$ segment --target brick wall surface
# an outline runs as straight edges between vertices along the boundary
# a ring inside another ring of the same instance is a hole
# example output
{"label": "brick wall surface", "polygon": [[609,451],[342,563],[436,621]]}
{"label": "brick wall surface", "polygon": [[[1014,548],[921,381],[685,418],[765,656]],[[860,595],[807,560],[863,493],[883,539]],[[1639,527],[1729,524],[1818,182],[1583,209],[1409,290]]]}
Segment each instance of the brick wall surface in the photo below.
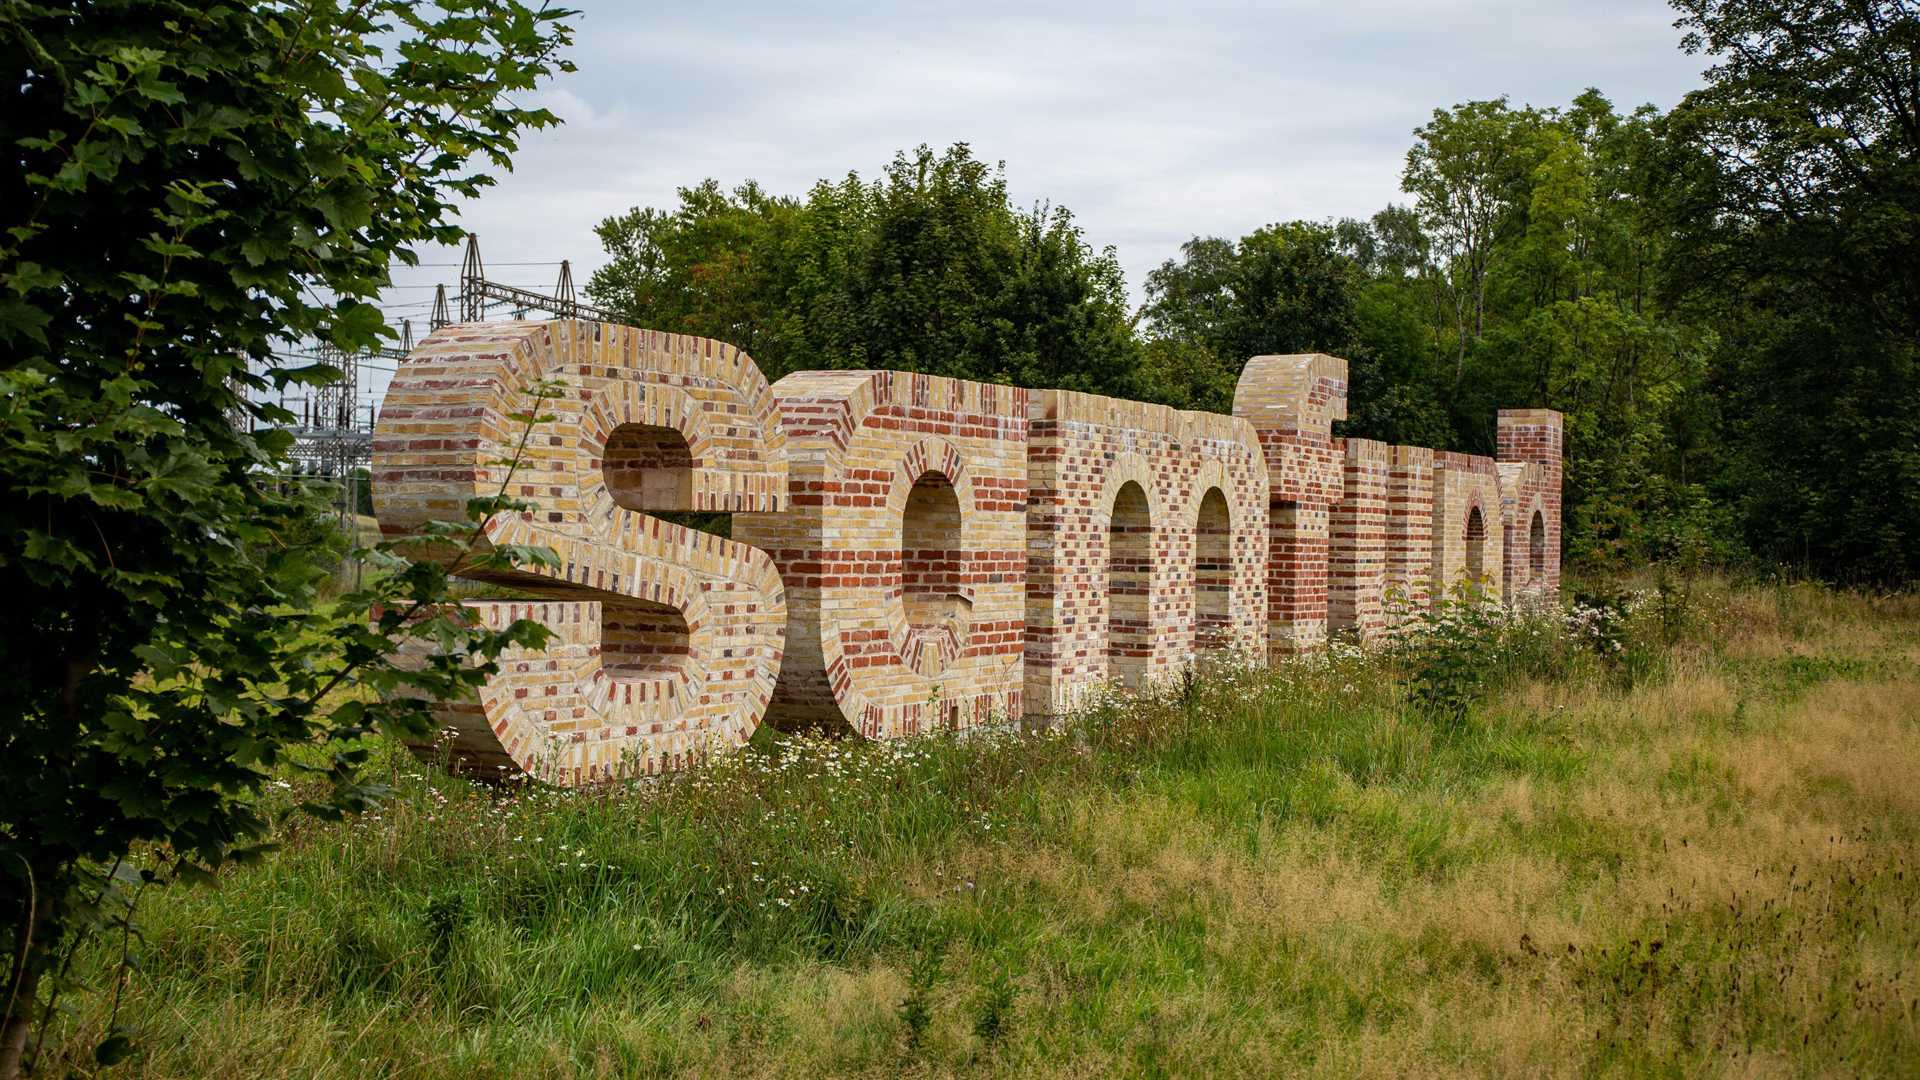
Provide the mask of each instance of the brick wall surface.
{"label": "brick wall surface", "polygon": [[[1471,576],[1510,604],[1548,604],[1559,595],[1563,418],[1547,409],[1502,411],[1495,459],[1331,435],[1345,415],[1346,361],[1318,354],[1254,357],[1243,371],[1230,417],[1061,391],[1029,390],[887,371],[800,372],[769,386],[748,357],[723,343],[591,322],[477,323],[437,330],[399,367],[375,428],[375,510],[390,536],[463,517],[466,500],[504,490],[538,507],[490,521],[483,542],[548,546],[561,565],[495,576],[530,599],[471,604],[490,625],[532,617],[555,631],[547,652],[510,654],[474,703],[438,707],[456,757],[470,766],[577,784],[682,767],[740,742],[761,722],[887,738],[1006,719],[1058,717],[1100,686],[1167,679],[1208,651],[1241,649],[1279,659],[1320,645],[1330,630],[1372,637]],[[565,383],[509,482],[499,461],[514,456],[531,387],[552,377]],[[732,541],[654,516],[682,509],[733,513]]]}
{"label": "brick wall surface", "polygon": [[1129,685],[1167,678],[1191,663],[1200,651],[1237,648],[1256,651],[1264,633],[1267,487],[1266,467],[1254,430],[1245,420],[1064,391],[1042,391],[1031,397],[1028,458],[1025,695],[1029,715],[1060,715],[1110,679]]}
{"label": "brick wall surface", "polygon": [[1464,583],[1473,583],[1494,599],[1499,597],[1504,558],[1498,471],[1493,459],[1452,452],[1434,453],[1432,563],[1434,579],[1440,595],[1450,595]]}
{"label": "brick wall surface", "polygon": [[1514,604],[1536,607],[1549,605],[1559,597],[1561,568],[1561,506],[1563,417],[1552,410],[1500,410],[1497,422],[1497,455],[1500,470],[1504,537],[1503,582],[1507,595]]}
{"label": "brick wall surface", "polygon": [[[767,717],[784,728],[850,729],[867,737],[892,737],[1022,716],[1025,604],[1028,390],[899,372],[833,372],[791,374],[774,386],[789,442],[791,506],[786,515],[736,518],[735,535],[772,556],[787,588],[787,656]],[[923,545],[906,549],[910,523]]]}
{"label": "brick wall surface", "polygon": [[1331,630],[1349,632],[1362,639],[1375,637],[1387,628],[1384,601],[1389,565],[1389,503],[1393,448],[1384,443],[1359,439],[1335,440],[1344,460],[1344,495],[1331,513],[1329,575],[1328,623]]}
{"label": "brick wall surface", "polygon": [[1433,602],[1434,451],[1422,447],[1398,445],[1391,447],[1389,458],[1386,594],[1387,620],[1390,627],[1411,613]]}

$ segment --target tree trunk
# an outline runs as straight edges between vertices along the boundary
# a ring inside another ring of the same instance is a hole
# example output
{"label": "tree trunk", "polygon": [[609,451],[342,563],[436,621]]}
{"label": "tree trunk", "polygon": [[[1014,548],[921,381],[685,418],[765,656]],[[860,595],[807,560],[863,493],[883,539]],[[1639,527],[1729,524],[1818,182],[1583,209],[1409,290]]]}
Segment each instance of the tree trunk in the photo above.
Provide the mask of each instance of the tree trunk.
{"label": "tree trunk", "polygon": [[31,917],[21,928],[20,946],[10,965],[8,985],[0,990],[9,1006],[0,1029],[0,1080],[16,1080],[20,1077],[24,1052],[33,1024],[40,972],[47,958],[41,936],[47,922],[47,897],[32,897]]}

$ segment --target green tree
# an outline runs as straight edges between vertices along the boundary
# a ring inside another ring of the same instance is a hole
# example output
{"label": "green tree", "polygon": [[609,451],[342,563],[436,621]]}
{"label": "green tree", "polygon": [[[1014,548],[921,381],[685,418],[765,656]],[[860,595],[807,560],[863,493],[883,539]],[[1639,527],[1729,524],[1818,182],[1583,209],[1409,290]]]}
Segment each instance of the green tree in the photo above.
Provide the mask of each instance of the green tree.
{"label": "green tree", "polygon": [[1524,179],[1530,168],[1529,137],[1543,119],[1533,108],[1514,110],[1504,97],[1435,110],[1429,123],[1415,130],[1416,141],[1408,154],[1401,187],[1414,197],[1433,262],[1430,281],[1451,316],[1456,339],[1454,377],[1456,382],[1464,375],[1467,350],[1486,330],[1488,289],[1495,263],[1513,229],[1524,198]]}
{"label": "green tree", "polygon": [[1180,259],[1167,261],[1148,275],[1141,315],[1151,354],[1145,391],[1152,400],[1230,412],[1234,388],[1242,365],[1251,355],[1326,352],[1354,357],[1357,339],[1356,294],[1364,279],[1359,263],[1342,249],[1341,235],[1334,226],[1294,220],[1262,227],[1237,241],[1196,237],[1182,246]]}
{"label": "green tree", "polygon": [[784,313],[777,302],[789,284],[781,274],[785,238],[800,207],[794,200],[771,197],[751,181],[729,193],[712,180],[679,191],[679,205],[671,213],[643,207],[603,221],[597,231],[610,260],[589,279],[588,292],[600,303],[632,316],[646,315],[637,325],[675,329],[730,342],[758,358],[779,356]]}
{"label": "green tree", "polygon": [[1589,564],[1626,565],[1691,545],[1729,554],[1732,529],[1708,488],[1717,415],[1703,388],[1714,335],[1699,319],[1662,302],[1654,285],[1674,224],[1658,197],[1669,154],[1660,116],[1649,107],[1622,114],[1598,91],[1588,90],[1565,107],[1514,107],[1502,98],[1439,110],[1416,134],[1403,178],[1412,205],[1387,207],[1368,220],[1273,225],[1237,240],[1197,237],[1148,277],[1140,321],[1146,337],[1141,372],[1143,396],[1181,406],[1227,411],[1244,358],[1264,352],[1329,351],[1349,360],[1349,416],[1343,434],[1491,454],[1498,408],[1547,406],[1568,414],[1566,500],[1568,553]]}
{"label": "green tree", "polygon": [[1726,415],[1722,497],[1738,506],[1748,539],[1759,551],[1833,576],[1907,582],[1920,572],[1920,9],[1903,0],[1849,0],[1845,2],[1676,0],[1687,51],[1711,57],[1706,87],[1688,95],[1670,117],[1662,206],[1677,227],[1663,273],[1666,291],[1719,329],[1711,383]]}
{"label": "green tree", "polygon": [[1341,247],[1355,262],[1364,276],[1354,301],[1355,339],[1349,362],[1349,419],[1343,429],[1353,435],[1395,443],[1441,447],[1454,445],[1453,422],[1446,403],[1453,389],[1439,362],[1440,329],[1448,324],[1442,295],[1429,281],[1431,245],[1413,208],[1391,204],[1366,221],[1347,219],[1335,225]]}
{"label": "green tree", "polygon": [[[303,768],[315,813],[354,809],[377,792],[358,780],[366,733],[389,727],[420,734],[428,721],[423,698],[470,691],[502,648],[545,640],[531,623],[493,634],[470,625],[447,599],[449,567],[384,545],[388,573],[367,591],[326,604],[319,590],[339,549],[316,524],[322,506],[306,483],[284,479],[288,413],[260,403],[273,388],[337,377],[330,368],[285,368],[274,349],[313,336],[350,351],[393,335],[369,301],[415,245],[456,241],[451,200],[479,193],[525,131],[556,119],[511,100],[566,64],[564,12],[531,9],[513,0],[445,0],[433,10],[397,0],[216,4],[138,0],[14,3],[0,7],[0,43],[9,73],[0,129],[15,165],[0,175],[0,536],[0,710],[0,751],[15,782],[0,785],[0,913],[10,960],[0,1043],[0,1079],[19,1075],[36,1017],[50,1016],[75,939],[104,919],[125,920],[127,890],[258,855],[265,827],[254,797],[275,769]],[[472,530],[449,527],[433,539],[495,566],[537,553],[485,550]],[[437,642],[438,658],[396,667],[395,648],[415,634]],[[118,1032],[98,1049],[105,1064],[126,1052]],[[259,435],[231,422],[236,414],[265,423]],[[511,504],[479,499],[475,519]]]}
{"label": "green tree", "polygon": [[722,338],[746,348],[771,378],[805,369],[890,368],[977,380],[1131,394],[1139,351],[1128,322],[1123,279],[1112,251],[1092,251],[1065,207],[1016,208],[1010,200],[1003,171],[976,160],[964,143],[937,154],[927,147],[896,156],[877,180],[821,181],[802,200],[769,196],[752,182],[726,193],[713,180],[681,191],[674,211],[638,208],[602,223],[598,231],[610,258],[588,283],[589,296],[637,325]]}
{"label": "green tree", "polygon": [[[1591,566],[1625,566],[1687,547],[1732,554],[1730,520],[1710,510],[1712,399],[1702,392],[1714,336],[1706,322],[1658,297],[1659,266],[1676,226],[1659,197],[1669,158],[1663,118],[1647,106],[1622,115],[1598,90],[1587,90],[1566,107],[1513,107],[1502,99],[1437,110],[1410,150],[1403,183],[1415,201],[1410,213],[1391,208],[1366,225],[1346,223],[1347,244],[1368,264],[1373,280],[1362,295],[1362,341],[1381,358],[1382,388],[1366,389],[1356,367],[1355,417],[1397,438],[1414,429],[1433,434],[1436,403],[1449,432],[1436,443],[1479,453],[1492,451],[1495,411],[1508,406],[1549,406],[1567,414],[1566,554]],[[1422,316],[1428,331],[1423,344],[1409,331]]]}
{"label": "green tree", "polygon": [[1354,293],[1362,279],[1358,262],[1342,251],[1336,227],[1301,220],[1264,226],[1235,242],[1217,238],[1196,238],[1183,245],[1181,259],[1167,261],[1147,276],[1142,317],[1149,335],[1203,344],[1236,363],[1258,354],[1338,351],[1352,344],[1355,332]]}

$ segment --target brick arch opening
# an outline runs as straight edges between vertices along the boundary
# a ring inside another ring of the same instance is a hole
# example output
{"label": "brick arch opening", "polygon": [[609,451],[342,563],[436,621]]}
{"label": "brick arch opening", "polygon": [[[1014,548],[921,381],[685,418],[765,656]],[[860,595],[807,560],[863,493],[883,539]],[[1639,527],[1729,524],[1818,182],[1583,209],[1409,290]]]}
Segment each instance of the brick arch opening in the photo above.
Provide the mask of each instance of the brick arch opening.
{"label": "brick arch opening", "polygon": [[602,597],[601,602],[602,627],[600,657],[603,674],[616,681],[650,680],[679,674],[686,665],[690,654],[690,628],[681,612],[672,606],[630,598]]}
{"label": "brick arch opening", "polygon": [[609,493],[616,504],[633,511],[683,511],[691,508],[693,461],[688,442],[679,430],[668,427],[629,423],[620,425],[609,434],[601,456],[602,473]]}
{"label": "brick arch opening", "polygon": [[1484,551],[1487,537],[1485,521],[1480,507],[1476,505],[1470,509],[1465,526],[1465,558],[1466,572],[1469,580],[1477,583],[1483,580],[1486,574]]}
{"label": "brick arch opening", "polygon": [[1536,510],[1532,516],[1529,532],[1529,584],[1537,584],[1544,579],[1546,572],[1546,532],[1543,512]]}
{"label": "brick arch opening", "polygon": [[[667,512],[683,510],[691,505],[693,461],[689,445],[682,432],[670,427],[629,423],[611,430],[601,454],[601,468],[608,492],[617,506],[640,512]],[[602,629],[600,659],[603,673],[615,682],[653,679],[680,673],[690,656],[690,629],[681,611],[670,605],[628,597],[601,597]]]}
{"label": "brick arch opening", "polygon": [[1153,648],[1150,614],[1152,567],[1152,534],[1151,511],[1145,492],[1137,481],[1127,481],[1117,491],[1108,530],[1107,648],[1109,676],[1132,688],[1144,683]]}
{"label": "brick arch opening", "polygon": [[1194,558],[1195,619],[1194,646],[1197,651],[1218,651],[1231,645],[1231,625],[1229,609],[1232,575],[1230,514],[1225,494],[1217,487],[1207,489],[1200,504],[1195,525]]}
{"label": "brick arch opening", "polygon": [[963,551],[961,505],[951,479],[945,473],[930,470],[918,476],[907,498],[901,522],[902,594],[909,624],[917,630],[962,629],[971,604],[962,592],[965,556]]}

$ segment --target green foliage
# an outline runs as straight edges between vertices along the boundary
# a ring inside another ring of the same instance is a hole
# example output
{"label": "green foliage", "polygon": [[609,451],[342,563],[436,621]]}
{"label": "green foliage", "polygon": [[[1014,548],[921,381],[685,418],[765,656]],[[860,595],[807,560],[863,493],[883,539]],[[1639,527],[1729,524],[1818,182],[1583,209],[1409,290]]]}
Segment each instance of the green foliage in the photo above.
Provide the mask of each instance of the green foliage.
{"label": "green foliage", "polygon": [[597,230],[610,259],[588,282],[588,295],[633,324],[718,338],[745,348],[772,380],[795,370],[887,368],[994,382],[1131,395],[1138,348],[1129,329],[1122,277],[1112,251],[1093,252],[1064,207],[1014,208],[1002,172],[974,159],[964,143],[937,155],[926,146],[896,156],[877,180],[820,181],[804,198],[770,196],[751,181],[727,193],[713,180],[680,191],[680,205],[670,211],[642,207],[603,222]]}
{"label": "green foliage", "polygon": [[940,980],[947,947],[945,941],[935,940],[921,947],[909,969],[907,993],[898,1006],[898,1012],[906,1032],[906,1048],[909,1055],[919,1054],[933,1016],[932,997]]}
{"label": "green foliage", "polygon": [[369,517],[374,516],[374,507],[372,499],[372,482],[369,470],[357,468],[351,478],[351,489],[353,500],[353,512],[359,515]]}
{"label": "green foliage", "polygon": [[1452,384],[1443,394],[1454,424],[1453,445],[1483,453],[1492,450],[1493,414],[1500,407],[1546,406],[1566,414],[1565,478],[1566,556],[1577,565],[1622,569],[1671,554],[1684,543],[1728,551],[1724,524],[1689,511],[1706,501],[1708,401],[1701,396],[1713,336],[1655,302],[1655,264],[1672,228],[1643,199],[1660,139],[1656,114],[1646,107],[1622,116],[1598,91],[1588,90],[1564,108],[1511,108],[1505,101],[1477,102],[1437,112],[1409,155],[1407,181],[1423,223],[1436,234],[1431,260],[1409,284],[1434,296],[1434,343],[1446,341],[1453,360]]}
{"label": "green foliage", "polygon": [[1436,110],[1409,152],[1402,184],[1415,202],[1331,225],[1291,222],[1268,226],[1238,241],[1197,237],[1148,278],[1141,322],[1146,333],[1141,392],[1152,400],[1226,412],[1244,359],[1260,353],[1327,351],[1349,360],[1349,404],[1342,434],[1490,454],[1500,407],[1553,407],[1567,415],[1565,498],[1567,556],[1576,564],[1615,569],[1683,555],[1731,560],[1740,550],[1731,509],[1706,486],[1716,466],[1713,401],[1702,394],[1718,338],[1700,322],[1684,319],[1656,302],[1657,264],[1674,224],[1651,195],[1664,146],[1658,115],[1646,108],[1622,116],[1596,91],[1586,91],[1565,108],[1514,108],[1503,98]]}
{"label": "green foliage", "polygon": [[[1920,16],[1903,0],[1837,5],[1676,0],[1687,49],[1713,58],[1706,86],[1667,117],[1646,106],[1622,115],[1594,89],[1560,108],[1514,107],[1503,98],[1440,109],[1416,132],[1402,181],[1414,205],[1336,226],[1341,247],[1364,273],[1355,298],[1337,297],[1316,310],[1354,313],[1350,433],[1486,453],[1491,450],[1495,409],[1542,405],[1566,413],[1565,554],[1572,565],[1618,570],[1657,560],[1733,563],[1750,550],[1815,572],[1887,582],[1911,580],[1920,562],[1920,262],[1920,100],[1910,91],[1920,66]],[[1181,312],[1155,314],[1154,325],[1222,325],[1263,305],[1207,288],[1164,291]],[[1220,241],[1189,244],[1188,280],[1225,281]]]}
{"label": "green foliage", "polygon": [[1012,1015],[1018,992],[1016,987],[1004,970],[994,972],[980,992],[973,1029],[974,1035],[990,1048],[1001,1041],[1008,1035],[1012,1020]]}
{"label": "green foliage", "polygon": [[[375,584],[328,602],[319,593],[341,544],[313,525],[324,509],[309,484],[283,481],[289,414],[248,398],[340,377],[328,367],[285,368],[273,348],[313,336],[350,351],[392,336],[371,300],[414,246],[457,239],[451,200],[479,193],[525,131],[557,120],[511,100],[565,64],[563,14],[504,0],[454,0],[429,9],[402,2],[214,4],[111,0],[99,3],[11,3],[0,9],[0,46],[9,72],[0,132],[16,164],[0,177],[0,346],[0,533],[0,640],[0,754],[23,782],[0,785],[0,908],[12,964],[0,1077],[19,1070],[33,1005],[60,992],[53,966],[135,858],[140,882],[202,876],[224,861],[256,859],[269,824],[255,796],[277,769],[308,771],[321,780],[304,809],[330,816],[365,805],[379,790],[359,777],[368,732],[425,730],[427,698],[469,693],[504,647],[544,640],[532,623],[487,633],[448,603],[449,572],[535,556],[478,544],[480,523],[510,501],[476,500],[472,523],[432,538],[455,558],[416,562],[404,544],[381,544]],[[446,653],[426,664],[394,666],[397,644],[419,634]],[[257,435],[232,420],[249,414],[264,426]]]}
{"label": "green foliage", "polygon": [[1462,581],[1436,604],[1409,609],[1397,599],[1391,602],[1404,626],[1388,643],[1385,652],[1406,677],[1408,699],[1420,715],[1454,729],[1465,722],[1474,706],[1488,696],[1526,677],[1572,676],[1578,669],[1569,659],[1569,637],[1558,612],[1518,612],[1487,596],[1482,585]]}
{"label": "green foliage", "polygon": [[1429,123],[1415,131],[1416,143],[1408,153],[1401,188],[1415,197],[1418,219],[1428,238],[1430,280],[1441,298],[1440,306],[1450,320],[1456,344],[1454,378],[1462,377],[1468,346],[1486,333],[1489,289],[1494,263],[1519,228],[1519,210],[1526,202],[1531,160],[1539,151],[1537,137],[1545,117],[1535,109],[1512,110],[1504,98],[1435,110]]}
{"label": "green foliage", "polygon": [[1266,226],[1234,242],[1219,238],[1196,238],[1183,245],[1180,259],[1168,261],[1147,276],[1142,316],[1148,337],[1164,354],[1173,356],[1205,350],[1213,361],[1185,365],[1175,378],[1152,382],[1142,388],[1151,400],[1181,403],[1181,398],[1221,412],[1230,412],[1234,386],[1245,358],[1260,354],[1312,352],[1352,353],[1355,340],[1355,291],[1361,277],[1356,263],[1340,251],[1334,228],[1301,221]]}
{"label": "green foliage", "polygon": [[1448,726],[1463,723],[1475,701],[1483,694],[1494,671],[1500,667],[1498,644],[1505,619],[1497,602],[1486,599],[1475,586],[1464,586],[1432,606],[1418,609],[1409,631],[1395,641],[1408,673],[1409,698],[1421,713]]}
{"label": "green foliage", "polygon": [[1407,611],[1397,599],[1391,600],[1404,626],[1384,647],[1385,655],[1406,680],[1408,700],[1420,716],[1455,729],[1492,696],[1526,679],[1602,680],[1629,690],[1663,676],[1665,657],[1679,645],[1708,638],[1714,628],[1702,612],[1693,579],[1677,579],[1662,570],[1651,589],[1580,591],[1566,610],[1517,611],[1487,597],[1482,588],[1463,581],[1437,603]]}
{"label": "green foliage", "polygon": [[1668,120],[1673,151],[1661,166],[1671,181],[1657,193],[1681,228],[1664,270],[1668,290],[1711,320],[1723,337],[1710,387],[1726,413],[1723,497],[1735,507],[1753,545],[1765,555],[1831,574],[1883,582],[1909,581],[1920,571],[1920,306],[1920,95],[1920,15],[1907,0],[1871,0],[1841,5],[1774,0],[1758,3],[1676,0],[1688,50],[1712,59],[1705,88],[1689,94]]}
{"label": "green foliage", "polygon": [[1137,382],[1139,399],[1178,408],[1208,411],[1225,415],[1232,415],[1232,402],[1240,371],[1238,365],[1228,360],[1226,355],[1202,343],[1170,337],[1150,337],[1142,346]]}

